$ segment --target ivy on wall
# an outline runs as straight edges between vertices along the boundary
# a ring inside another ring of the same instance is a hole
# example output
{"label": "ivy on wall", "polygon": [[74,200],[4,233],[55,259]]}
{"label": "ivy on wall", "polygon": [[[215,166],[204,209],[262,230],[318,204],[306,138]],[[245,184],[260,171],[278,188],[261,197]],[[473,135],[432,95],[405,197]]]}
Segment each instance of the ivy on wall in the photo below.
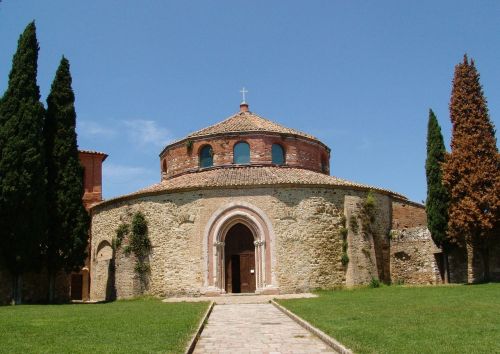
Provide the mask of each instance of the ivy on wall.
{"label": "ivy on wall", "polygon": [[348,234],[348,230],[346,227],[346,220],[345,216],[342,216],[341,223],[342,226],[339,230],[339,235],[341,236],[342,240],[342,249],[341,262],[344,267],[346,267],[347,266],[349,262],[349,258],[347,253],[348,247],[348,243],[347,238]]}
{"label": "ivy on wall", "polygon": [[364,201],[361,209],[360,218],[361,220],[363,233],[366,235],[370,235],[375,236],[374,224],[376,220],[376,200],[372,190],[370,190],[367,195]]}
{"label": "ivy on wall", "polygon": [[126,223],[122,223],[116,230],[116,236],[113,240],[113,249],[118,250],[127,238],[128,244],[123,247],[123,250],[126,255],[134,254],[136,261],[134,269],[143,281],[145,277],[150,271],[149,260],[149,256],[151,249],[151,243],[148,234],[148,224],[144,215],[140,212],[136,212],[133,216],[130,224]]}

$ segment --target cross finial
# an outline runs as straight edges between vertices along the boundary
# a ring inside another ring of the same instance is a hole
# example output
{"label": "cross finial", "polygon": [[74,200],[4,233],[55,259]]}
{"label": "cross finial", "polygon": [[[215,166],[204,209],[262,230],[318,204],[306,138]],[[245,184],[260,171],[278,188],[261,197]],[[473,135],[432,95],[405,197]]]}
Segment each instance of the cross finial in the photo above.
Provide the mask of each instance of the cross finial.
{"label": "cross finial", "polygon": [[244,88],[246,87],[243,87],[241,91],[240,89],[240,93],[242,93],[242,103],[246,103],[246,98],[245,94],[249,92]]}

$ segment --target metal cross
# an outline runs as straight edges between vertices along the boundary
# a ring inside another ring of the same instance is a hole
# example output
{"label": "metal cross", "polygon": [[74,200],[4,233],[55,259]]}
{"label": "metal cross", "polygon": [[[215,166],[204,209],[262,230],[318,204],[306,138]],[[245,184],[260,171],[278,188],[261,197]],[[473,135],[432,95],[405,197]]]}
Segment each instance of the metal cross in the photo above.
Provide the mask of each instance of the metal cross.
{"label": "metal cross", "polygon": [[249,93],[248,92],[243,86],[242,90],[239,91],[242,93],[242,98],[243,98],[242,102],[246,102],[246,100],[245,93]]}

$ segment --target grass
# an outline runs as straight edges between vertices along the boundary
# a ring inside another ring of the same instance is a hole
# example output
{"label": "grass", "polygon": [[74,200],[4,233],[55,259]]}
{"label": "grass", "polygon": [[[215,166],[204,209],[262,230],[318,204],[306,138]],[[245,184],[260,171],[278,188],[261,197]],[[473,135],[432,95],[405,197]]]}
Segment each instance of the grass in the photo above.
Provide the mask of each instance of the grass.
{"label": "grass", "polygon": [[33,305],[9,306],[0,307],[0,353],[164,353],[182,353],[207,308],[207,303],[163,303],[156,299],[143,298],[99,304]]}
{"label": "grass", "polygon": [[338,340],[357,353],[500,353],[500,283],[468,286],[407,287],[401,286],[383,286],[379,288],[362,288],[350,290],[326,291],[318,292],[320,298],[310,299],[280,300],[279,303]]}

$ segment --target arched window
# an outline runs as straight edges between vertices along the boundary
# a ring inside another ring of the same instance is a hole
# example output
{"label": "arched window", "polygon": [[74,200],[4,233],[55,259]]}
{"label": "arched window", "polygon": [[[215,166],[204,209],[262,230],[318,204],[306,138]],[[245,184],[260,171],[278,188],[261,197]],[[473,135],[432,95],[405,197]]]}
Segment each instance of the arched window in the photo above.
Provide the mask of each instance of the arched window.
{"label": "arched window", "polygon": [[328,162],[326,158],[327,157],[322,157],[321,162],[321,169],[323,173],[329,173],[329,169]]}
{"label": "arched window", "polygon": [[211,146],[210,145],[206,145],[200,150],[199,157],[199,167],[204,168],[213,166],[213,151]]}
{"label": "arched window", "polygon": [[250,148],[248,143],[244,142],[240,142],[234,145],[233,154],[233,163],[236,164],[249,164],[250,162]]}
{"label": "arched window", "polygon": [[165,173],[167,172],[167,167],[166,160],[163,160],[162,165],[162,172],[166,172]]}
{"label": "arched window", "polygon": [[272,147],[272,162],[273,164],[282,165],[285,163],[285,157],[284,150],[282,146],[278,144],[273,144]]}

